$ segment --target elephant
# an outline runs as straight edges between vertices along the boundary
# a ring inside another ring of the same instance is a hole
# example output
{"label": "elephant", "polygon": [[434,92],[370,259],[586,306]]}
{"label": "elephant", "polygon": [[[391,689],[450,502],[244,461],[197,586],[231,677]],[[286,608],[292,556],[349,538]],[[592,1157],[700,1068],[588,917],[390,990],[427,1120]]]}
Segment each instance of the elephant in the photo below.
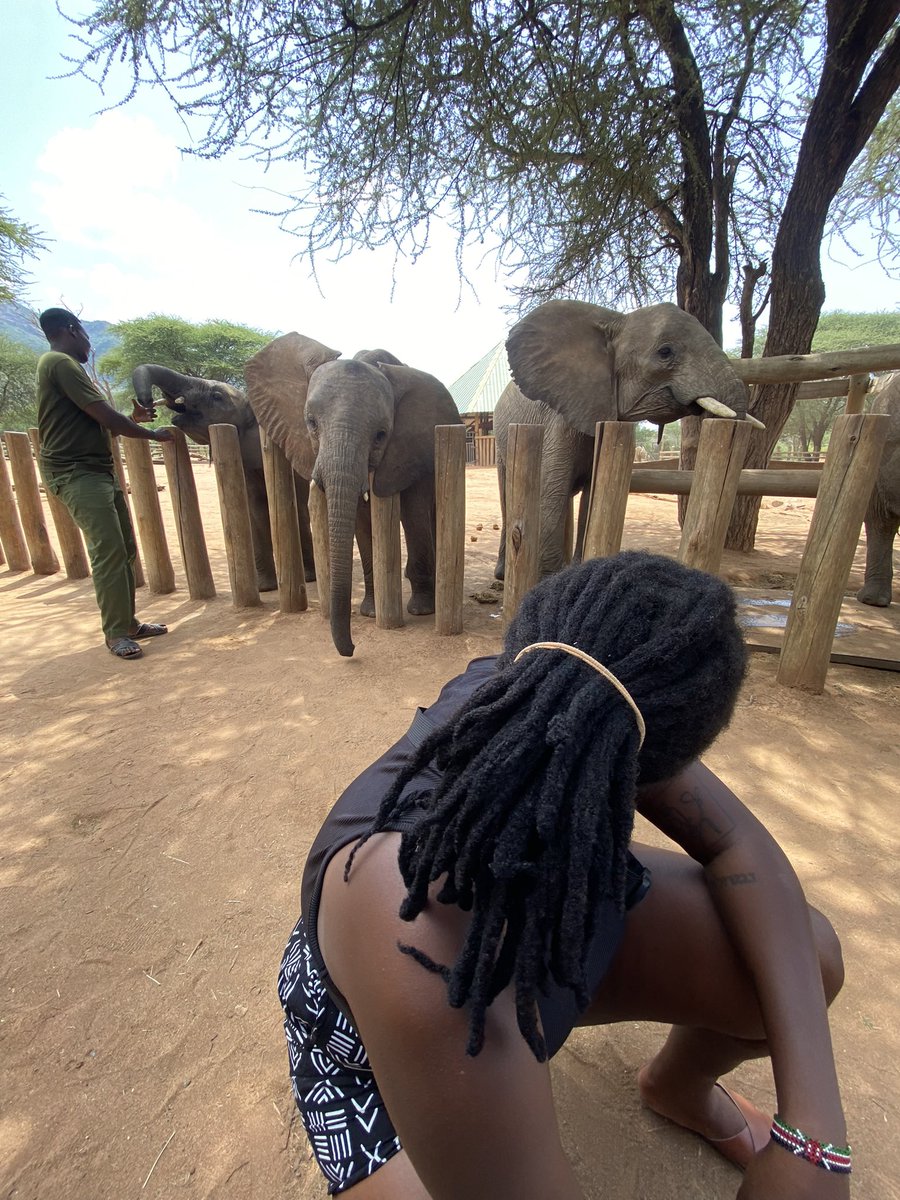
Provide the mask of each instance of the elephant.
{"label": "elephant", "polygon": [[245,369],[250,404],[262,427],[285,452],[295,471],[325,492],[328,516],[331,635],[339,655],[351,657],[355,648],[350,631],[353,535],[355,529],[363,567],[365,594],[360,614],[374,616],[369,485],[380,498],[398,494],[407,550],[406,574],[413,590],[406,609],[415,616],[434,612],[435,564],[434,426],[461,422],[449,390],[432,375],[402,364],[384,350],[361,351],[352,359],[294,331],[274,340],[247,362]]}
{"label": "elephant", "polygon": [[[219,381],[185,375],[157,364],[141,364],[133,370],[132,381],[138,403],[144,408],[153,408],[152,390],[155,385],[161,392],[165,405],[173,412],[172,423],[200,445],[210,445],[209,428],[211,424],[232,424],[237,428],[248,497],[257,579],[260,591],[272,591],[278,587],[273,550],[268,498],[265,481],[258,422],[243,390]],[[308,481],[295,474],[299,529],[306,582],[314,581],[315,576],[308,506]]]}
{"label": "elephant", "polygon": [[863,587],[857,592],[857,599],[866,604],[882,607],[890,606],[892,599],[893,561],[893,542],[900,526],[900,372],[896,372],[887,378],[884,386],[880,388],[872,411],[888,415],[890,419],[882,458],[864,519],[866,535],[866,563]]}
{"label": "elephant", "polygon": [[[538,306],[512,327],[506,343],[512,379],[495,405],[494,424],[503,529],[495,575],[500,580],[505,575],[505,485],[508,426],[513,423],[538,424],[544,427],[541,479],[541,523],[540,572],[543,577],[561,568],[565,559],[564,532],[570,498],[589,485],[593,466],[595,425],[599,421],[650,421],[661,425],[691,414],[746,419],[759,428],[762,424],[748,413],[748,392],[719,345],[698,320],[670,302],[644,307],[625,314],[582,301],[552,300]],[[582,544],[586,516],[583,503],[579,514],[578,547]]]}

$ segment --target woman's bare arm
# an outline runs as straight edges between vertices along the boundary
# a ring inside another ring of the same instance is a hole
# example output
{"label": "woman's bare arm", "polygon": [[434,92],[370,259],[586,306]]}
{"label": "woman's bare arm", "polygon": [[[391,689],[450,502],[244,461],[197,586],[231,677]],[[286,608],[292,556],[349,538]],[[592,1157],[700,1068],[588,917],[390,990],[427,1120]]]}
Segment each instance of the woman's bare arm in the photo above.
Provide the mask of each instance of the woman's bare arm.
{"label": "woman's bare arm", "polygon": [[[703,865],[711,894],[727,931],[751,974],[757,992],[772,1061],[779,1112],[782,1118],[819,1141],[845,1145],[848,1140],[836,1073],[820,965],[811,927],[808,906],[791,864],[770,834],[720,779],[698,762],[674,779],[640,790],[637,810]],[[793,1159],[786,1151],[776,1148],[767,1158],[766,1172],[789,1172],[794,1182],[790,1196],[840,1196],[848,1193],[847,1177],[827,1176],[824,1171]],[[763,1195],[754,1189],[752,1167],[742,1196]]]}

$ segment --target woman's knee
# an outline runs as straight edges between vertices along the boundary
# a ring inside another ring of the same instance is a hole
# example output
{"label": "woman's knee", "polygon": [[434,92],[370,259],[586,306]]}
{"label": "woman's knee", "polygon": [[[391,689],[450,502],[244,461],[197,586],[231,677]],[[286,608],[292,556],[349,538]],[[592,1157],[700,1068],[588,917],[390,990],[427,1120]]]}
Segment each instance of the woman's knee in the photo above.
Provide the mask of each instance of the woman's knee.
{"label": "woman's knee", "polygon": [[810,913],[815,943],[819,959],[826,1001],[830,1005],[842,989],[845,975],[841,944],[837,934],[830,921],[817,909],[810,907]]}

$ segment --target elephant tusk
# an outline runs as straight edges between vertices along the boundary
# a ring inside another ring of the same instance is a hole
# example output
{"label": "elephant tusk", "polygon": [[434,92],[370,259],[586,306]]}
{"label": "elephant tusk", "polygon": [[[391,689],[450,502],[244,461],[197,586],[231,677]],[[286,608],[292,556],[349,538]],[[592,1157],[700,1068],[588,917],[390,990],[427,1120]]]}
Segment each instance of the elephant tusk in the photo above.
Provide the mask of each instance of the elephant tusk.
{"label": "elephant tusk", "polygon": [[695,401],[701,407],[712,415],[719,417],[736,419],[738,415],[737,412],[726,405],[722,402],[710,397],[701,397]]}
{"label": "elephant tusk", "polygon": [[363,493],[363,498],[366,503],[370,502],[369,501],[369,491],[367,488]]}
{"label": "elephant tusk", "polygon": [[758,419],[749,413],[745,415],[745,420],[755,428],[765,430],[766,426]]}

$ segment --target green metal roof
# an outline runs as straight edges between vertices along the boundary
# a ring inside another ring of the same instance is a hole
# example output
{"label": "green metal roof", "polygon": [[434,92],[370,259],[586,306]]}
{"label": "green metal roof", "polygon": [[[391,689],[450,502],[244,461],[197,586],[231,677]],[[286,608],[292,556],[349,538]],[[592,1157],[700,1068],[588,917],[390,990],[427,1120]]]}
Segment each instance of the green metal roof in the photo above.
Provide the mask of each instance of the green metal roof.
{"label": "green metal roof", "polygon": [[453,383],[449,388],[460,415],[493,413],[496,402],[511,379],[505,348],[505,342],[501,341]]}

